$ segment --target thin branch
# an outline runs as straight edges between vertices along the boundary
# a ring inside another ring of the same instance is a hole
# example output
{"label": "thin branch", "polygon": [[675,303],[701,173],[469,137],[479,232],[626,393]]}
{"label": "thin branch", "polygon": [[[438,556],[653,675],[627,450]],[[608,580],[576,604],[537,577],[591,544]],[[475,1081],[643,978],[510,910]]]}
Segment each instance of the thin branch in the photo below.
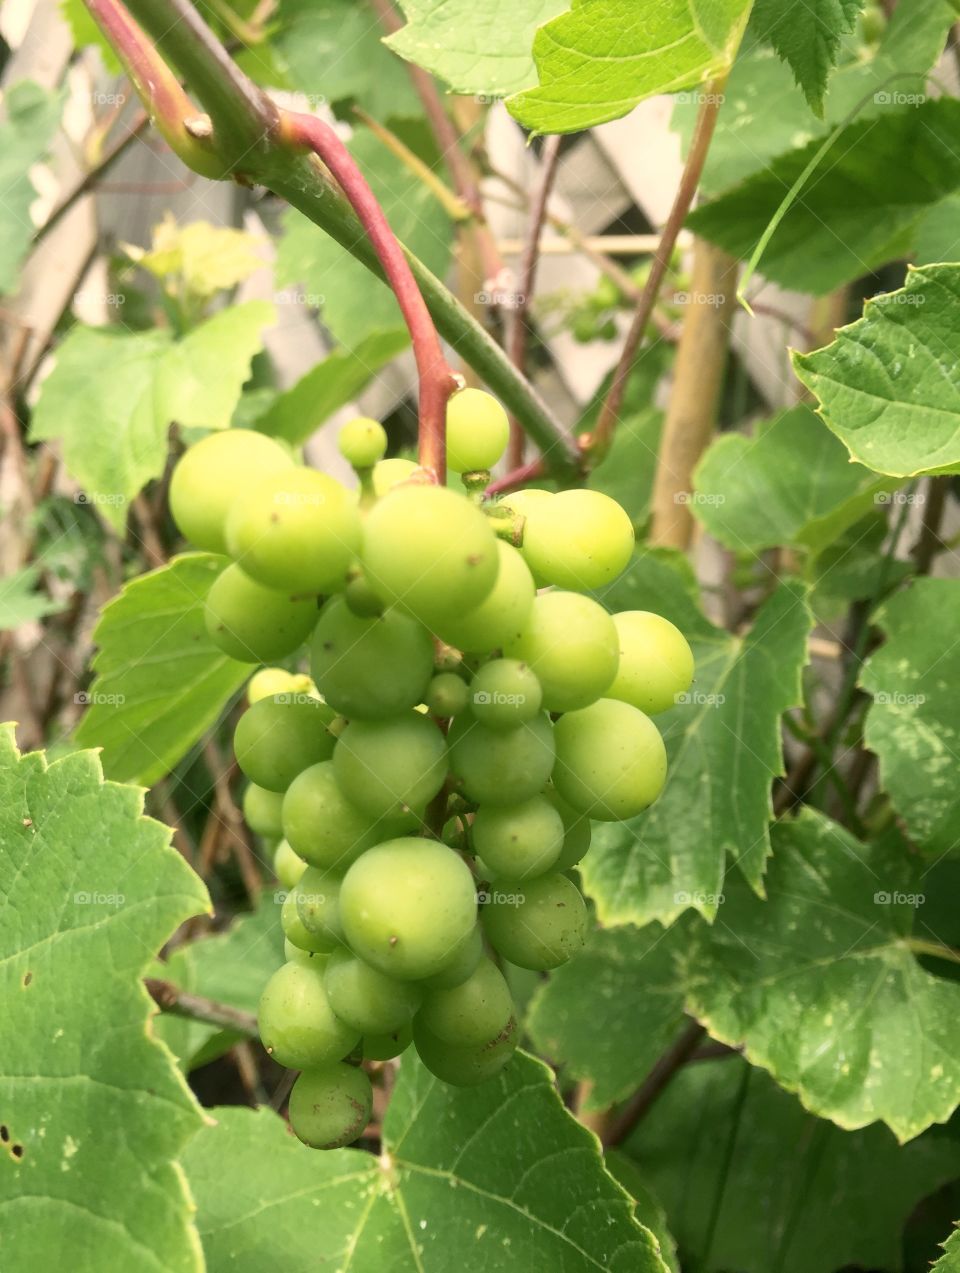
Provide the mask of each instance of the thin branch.
{"label": "thin branch", "polygon": [[941,537],[941,525],[951,480],[949,476],[941,475],[933,477],[929,480],[925,494],[925,504],[921,529],[917,539],[911,550],[911,555],[919,575],[925,575],[929,573],[936,556],[947,547]]}
{"label": "thin branch", "polygon": [[145,986],[154,1001],[163,1012],[215,1026],[254,1039],[259,1037],[257,1021],[254,1015],[208,998],[183,991],[171,982],[157,978],[148,977],[144,979]]}
{"label": "thin branch", "polygon": [[640,1087],[606,1128],[602,1139],[605,1147],[620,1145],[625,1141],[686,1063],[690,1060],[698,1049],[706,1032],[698,1022],[691,1021],[673,1043],[657,1061]]}

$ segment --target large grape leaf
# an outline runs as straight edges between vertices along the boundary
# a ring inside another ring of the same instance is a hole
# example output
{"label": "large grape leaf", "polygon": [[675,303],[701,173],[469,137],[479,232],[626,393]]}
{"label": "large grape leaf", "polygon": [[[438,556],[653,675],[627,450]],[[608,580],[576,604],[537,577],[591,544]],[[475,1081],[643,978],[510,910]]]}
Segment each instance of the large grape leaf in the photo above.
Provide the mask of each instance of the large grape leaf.
{"label": "large grape leaf", "polygon": [[635,0],[583,0],[538,30],[532,49],[541,85],[520,93],[508,100],[508,109],[521,124],[537,133],[568,133],[583,130],[628,114],[640,101],[650,96],[689,88],[729,69],[734,60],[750,8],[750,0],[663,0],[655,6],[637,4]]}
{"label": "large grape leaf", "polygon": [[737,881],[728,880],[725,904],[714,928],[692,930],[686,953],[689,1010],[721,1041],[743,1046],[747,1059],[771,1072],[781,1086],[796,1092],[807,1109],[846,1128],[859,1128],[882,1119],[902,1141],[949,1117],[960,1100],[960,983],[939,978],[920,964],[911,944],[914,926],[922,926],[923,866],[893,837],[865,846],[823,815],[810,812],[774,828],[774,855],[766,880],[767,901],[759,900]]}
{"label": "large grape leaf", "polygon": [[59,123],[63,102],[61,94],[48,92],[32,81],[21,81],[5,91],[3,99],[5,118],[0,125],[0,253],[0,295],[12,293],[16,288],[20,265],[28,249],[35,230],[30,214],[30,208],[37,195],[30,176],[30,168],[44,158]]}
{"label": "large grape leaf", "polygon": [[0,631],[13,629],[62,609],[63,605],[42,591],[37,590],[40,572],[38,566],[28,566],[0,578]]}
{"label": "large grape leaf", "polygon": [[313,1273],[319,1251],[332,1266],[389,1273],[461,1273],[465,1263],[508,1273],[545,1269],[566,1273],[603,1269],[618,1273],[666,1273],[654,1236],[634,1219],[632,1202],[604,1171],[597,1141],[563,1107],[545,1065],[521,1053],[499,1078],[473,1089],[454,1089],[434,1079],[408,1054],[385,1118],[381,1157],[350,1149],[319,1155],[300,1146],[273,1114],[236,1109],[216,1110],[218,1125],[192,1140],[183,1161],[198,1208],[198,1223],[209,1273],[260,1273],[265,1266],[281,1266],[289,1273]]}
{"label": "large grape leaf", "polygon": [[912,840],[924,851],[938,856],[955,849],[960,838],[960,789],[955,778],[960,754],[960,647],[952,634],[960,630],[960,580],[920,578],[910,588],[891,597],[875,617],[887,640],[864,665],[860,685],[874,696],[865,723],[865,744],[878,755],[883,789],[888,792]]}
{"label": "large grape leaf", "polygon": [[784,544],[795,544],[816,552],[835,540],[846,528],[876,506],[877,495],[893,484],[861,465],[851,463],[844,447],[809,407],[798,406],[756,426],[752,438],[735,432],[717,437],[702,458],[695,473],[696,498],[692,508],[698,520],[718,540],[736,551],[756,551]]}
{"label": "large grape leaf", "polygon": [[206,596],[224,563],[217,555],[197,553],[176,557],[166,566],[133,579],[104,608],[93,634],[99,648],[92,662],[97,675],[85,697],[88,707],[75,736],[82,745],[101,747],[104,770],[111,778],[149,785],[165,775],[214,722],[228,700],[250,674],[250,667],[225,656],[208,637],[202,613]]}
{"label": "large grape leaf", "polygon": [[623,417],[618,423],[610,449],[601,462],[590,472],[589,485],[617,500],[628,513],[636,528],[642,528],[649,517],[659,446],[663,425],[663,413],[653,408],[648,408]]}
{"label": "large grape leaf", "polygon": [[832,344],[811,353],[793,355],[797,375],[819,400],[819,411],[830,429],[842,440],[853,458],[877,472],[906,477],[929,472],[960,471],[960,367],[956,362],[952,332],[960,319],[960,265],[940,264],[911,269],[904,288],[865,302],[863,317],[838,332]]}
{"label": "large grape leaf", "polygon": [[385,41],[397,53],[443,79],[455,93],[499,97],[520,91],[537,81],[531,50],[537,28],[569,7],[570,0],[493,0],[480,6],[473,0],[401,0],[408,24]]}
{"label": "large grape leaf", "polygon": [[[763,275],[785,287],[821,295],[908,253],[924,212],[960,187],[960,155],[953,144],[960,125],[960,102],[945,97],[905,109],[892,109],[843,127],[778,225],[759,262]],[[723,195],[692,212],[687,222],[696,232],[738,257],[749,258],[784,198],[822,145],[816,138],[802,148],[788,152]],[[892,153],[898,155],[898,181],[890,183],[886,166]]]}
{"label": "large grape leaf", "polygon": [[712,919],[724,893],[728,853],[759,893],[770,848],[771,780],[783,771],[779,718],[785,710],[801,701],[800,671],[804,665],[811,620],[802,586],[794,582],[783,582],[759,610],[752,630],[744,637],[733,636],[711,625],[690,595],[682,575],[659,555],[642,554],[602,598],[610,610],[649,609],[665,615],[682,630],[693,648],[697,668],[695,682],[685,701],[655,718],[666,740],[669,773],[663,793],[649,810],[628,822],[595,824],[593,847],[581,869],[604,924],[645,924],[655,919],[667,924],[690,907]]}
{"label": "large grape leaf", "polygon": [[249,373],[252,356],[262,347],[261,331],[274,320],[273,306],[265,302],[253,301],[226,309],[200,324],[179,342],[165,329],[137,332],[116,328],[75,327],[60,345],[53,370],[43,383],[31,420],[31,440],[60,440],[68,470],[83,485],[88,498],[119,533],[124,530],[129,500],[162,472],[167,454],[167,431],[172,422],[211,429],[227,427]]}
{"label": "large grape leaf", "polygon": [[954,1230],[944,1245],[943,1249],[944,1253],[931,1270],[931,1273],[960,1273],[960,1228]]}
{"label": "large grape leaf", "polygon": [[769,43],[790,67],[810,106],[819,117],[824,113],[824,96],[829,72],[837,63],[842,36],[852,32],[865,0],[807,0],[800,6],[785,0],[755,0],[751,21],[752,28],[758,37]]}
{"label": "large grape leaf", "polygon": [[[684,1067],[661,1096],[625,1148],[665,1205],[668,1221],[682,1250],[700,1273],[832,1273],[845,1268],[894,1270],[902,1267],[902,1229],[919,1200],[956,1176],[956,1142],[933,1133],[901,1147],[882,1125],[849,1133],[813,1116],[766,1075],[736,1057]],[[712,1211],[718,1197],[721,1201],[711,1241]]]}
{"label": "large grape leaf", "polygon": [[205,888],[170,845],[167,828],[143,816],[143,793],[104,780],[95,754],[77,751],[48,765],[42,753],[18,756],[9,726],[0,733],[0,954],[3,1045],[0,1055],[0,1209],[0,1261],[5,1269],[48,1269],[68,1265],[81,1273],[126,1268],[171,1273],[200,1273],[202,1259],[192,1222],[192,1206],[176,1157],[203,1119],[166,1050],[149,1035],[150,1002],[139,977],[178,924],[208,906]]}

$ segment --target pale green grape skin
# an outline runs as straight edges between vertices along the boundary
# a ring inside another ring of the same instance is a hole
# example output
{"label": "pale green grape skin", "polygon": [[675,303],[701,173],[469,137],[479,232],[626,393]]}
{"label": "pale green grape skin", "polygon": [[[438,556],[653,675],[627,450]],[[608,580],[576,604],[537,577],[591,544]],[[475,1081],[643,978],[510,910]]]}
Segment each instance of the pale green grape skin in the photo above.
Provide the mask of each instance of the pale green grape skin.
{"label": "pale green grape skin", "polygon": [[465,716],[455,720],[449,732],[449,753],[451,770],[468,799],[478,804],[516,805],[532,797],[543,788],[550,776],[555,758],[552,724],[544,713],[510,731],[494,732]]}
{"label": "pale green grape skin", "polygon": [[211,587],[206,600],[204,616],[207,632],[214,644],[231,658],[248,663],[271,662],[289,655],[305,642],[317,621],[318,614],[315,598],[297,598],[265,587],[250,578],[234,563],[225,568]]}
{"label": "pale green grape skin", "polygon": [[501,972],[491,960],[483,958],[469,978],[455,988],[431,990],[424,999],[417,1018],[431,1034],[443,1042],[462,1047],[478,1046],[498,1036],[514,1015],[514,1006],[510,990]]}
{"label": "pale green grape skin", "polygon": [[333,478],[309,468],[299,467],[265,477],[256,487],[240,496],[232,505],[227,520],[227,544],[231,556],[240,563],[247,574],[267,587],[290,593],[324,593],[345,588],[347,571],[360,547],[361,533],[360,513],[353,496]]}
{"label": "pale green grape skin", "polygon": [[369,619],[383,614],[386,608],[382,600],[373,589],[361,568],[355,565],[348,574],[347,583],[343,593],[344,599],[352,614],[360,618]]}
{"label": "pale green grape skin", "polygon": [[651,805],[664,788],[667,772],[667,759],[663,740],[654,723],[638,709],[617,700],[602,699],[589,708],[563,716],[556,726],[557,760],[553,781],[560,795],[572,806],[591,818],[602,821],[616,821],[631,818]]}
{"label": "pale green grape skin", "polygon": [[473,972],[483,956],[483,942],[481,925],[477,921],[463,939],[458,943],[450,960],[440,971],[422,980],[419,984],[423,989],[450,989],[463,983]]}
{"label": "pale green grape skin", "polygon": [[457,956],[459,945],[476,921],[476,891],[470,870],[456,853],[440,843],[420,838],[404,838],[383,843],[364,854],[348,870],[340,892],[340,916],[347,943],[359,957],[387,975],[401,981],[418,980],[437,974]]}
{"label": "pale green grape skin", "polygon": [[247,703],[251,706],[262,699],[272,697],[279,694],[300,695],[315,694],[315,686],[308,675],[297,673],[291,673],[282,668],[274,667],[265,667],[254,673],[247,685]]}
{"label": "pale green grape skin", "polygon": [[515,880],[528,880],[553,870],[564,846],[564,825],[561,815],[551,802],[542,795],[537,795],[519,805],[503,807],[484,805],[477,810],[472,827],[472,837],[475,850],[495,878],[505,876]]}
{"label": "pale green grape skin", "polygon": [[551,712],[566,712],[588,706],[604,694],[616,675],[619,657],[619,638],[611,616],[594,600],[572,592],[557,591],[540,594],[536,597],[522,633],[505,647],[505,654],[528,663],[541,683],[544,707]]}
{"label": "pale green grape skin", "polygon": [[386,432],[380,422],[374,419],[360,416],[349,421],[342,426],[338,434],[338,447],[341,454],[353,468],[361,471],[370,468],[383,458],[387,448],[388,440]]}
{"label": "pale green grape skin", "polygon": [[497,539],[499,567],[496,581],[492,590],[477,607],[463,614],[449,616],[436,625],[437,634],[447,643],[460,650],[484,654],[503,647],[520,634],[532,607],[536,589],[529,569],[518,551],[508,543]]}
{"label": "pale green grape skin", "polygon": [[282,695],[261,699],[241,715],[234,736],[234,750],[239,767],[252,782],[269,790],[284,792],[295,777],[307,767],[328,759],[332,756],[335,740],[328,728],[336,715],[328,705],[310,695]]}
{"label": "pale green grape skin", "polygon": [[398,457],[378,461],[373,468],[372,480],[375,495],[380,499],[395,487],[408,481],[421,472],[419,466],[413,461]]}
{"label": "pale green grape skin", "polygon": [[496,881],[480,914],[485,933],[492,946],[503,958],[523,968],[538,971],[549,971],[565,963],[582,948],[586,940],[588,921],[586,906],[578,889],[566,876],[557,873],[522,882]]}
{"label": "pale green grape skin", "polygon": [[325,969],[325,987],[333,1011],[345,1023],[365,1036],[391,1034],[410,1024],[422,1001],[422,994],[414,983],[397,981],[365,963],[350,951],[344,949],[331,953]]}
{"label": "pale green grape skin", "polygon": [[314,866],[343,871],[363,852],[388,834],[388,824],[380,824],[349,803],[337,784],[333,763],[326,761],[306,769],[294,779],[283,798],[282,821],[284,834],[293,849],[307,862]]}
{"label": "pale green grape skin", "polygon": [[539,715],[543,697],[542,688],[535,674],[526,664],[514,659],[495,659],[482,666],[472,680],[470,688],[470,703],[472,712],[477,721],[494,731],[511,730]]}
{"label": "pale green grape skin", "polygon": [[341,734],[334,751],[333,763],[338,785],[348,800],[372,818],[392,818],[412,810],[420,812],[441,789],[447,772],[444,737],[433,721],[423,714],[412,712],[407,715],[380,721],[352,721]]}
{"label": "pale green grape skin", "polygon": [[331,600],[323,608],[311,642],[311,670],[318,689],[333,708],[350,719],[377,719],[398,714],[420,703],[433,673],[434,651],[431,635],[419,622],[393,608],[378,616],[365,618],[353,614],[346,601],[339,597]]}
{"label": "pale green grape skin", "polygon": [[343,942],[343,931],[339,913],[339,900],[342,883],[340,875],[310,865],[300,878],[293,894],[296,910],[300,923],[313,942],[312,949],[332,951]]}
{"label": "pale green grape skin", "polygon": [[388,602],[396,604],[432,629],[438,629],[445,619],[467,612],[480,604],[495,586],[499,560],[496,538],[486,516],[464,496],[444,487],[414,484],[395,487],[368,512],[364,526],[362,559],[371,586]]}
{"label": "pale green grape skin", "polygon": [[439,1039],[416,1018],[414,1022],[414,1044],[424,1065],[434,1076],[451,1085],[465,1087],[478,1085],[496,1077],[510,1061],[518,1042],[517,1021],[512,1017],[499,1035],[489,1041],[478,1045],[461,1047],[449,1044]]}
{"label": "pale green grape skin", "polygon": [[448,401],[446,419],[447,463],[452,472],[464,473],[491,469],[504,454],[509,440],[509,419],[503,407],[492,395],[473,387],[467,387],[455,393]]}
{"label": "pale green grape skin", "polygon": [[452,672],[442,672],[432,678],[428,686],[424,701],[432,715],[441,719],[450,719],[461,714],[467,709],[469,701],[469,690],[467,684],[462,677]]}
{"label": "pale green grape skin", "polygon": [[291,847],[286,840],[282,839],[277,846],[273,858],[273,867],[275,876],[283,887],[288,890],[294,889],[307,864]]}
{"label": "pale green grape skin", "polygon": [[312,932],[306,928],[300,916],[297,901],[297,888],[287,894],[281,909],[281,927],[286,940],[299,949],[309,953],[328,954],[336,943],[323,932]]}
{"label": "pale green grape skin", "polygon": [[322,971],[326,968],[326,962],[329,957],[329,952],[306,951],[292,943],[289,938],[284,937],[284,957],[287,962],[296,962],[312,966]]}
{"label": "pale green grape skin", "polygon": [[564,842],[554,868],[558,871],[566,871],[576,866],[590,849],[592,838],[592,829],[589,817],[570,806],[551,786],[544,794],[560,814],[564,828]]}
{"label": "pale green grape skin", "polygon": [[362,1055],[365,1060],[380,1061],[385,1061],[399,1056],[409,1047],[413,1040],[413,1034],[412,1025],[407,1025],[400,1030],[382,1035],[366,1035],[361,1042]]}
{"label": "pale green grape skin", "polygon": [[177,463],[171,477],[169,498],[170,510],[176,525],[185,538],[198,548],[221,554],[227,554],[225,529],[228,513],[232,504],[266,475],[292,469],[295,465],[292,457],[278,442],[264,434],[249,430],[229,429],[212,433],[188,449]]}
{"label": "pale green grape skin", "polygon": [[349,1028],[333,1014],[323,984],[323,969],[298,962],[284,964],[270,979],[261,996],[258,1012],[259,1033],[264,1046],[278,1063],[288,1068],[307,1069],[342,1059],[359,1044],[359,1033]]}
{"label": "pale green grape skin", "polygon": [[643,611],[628,611],[612,615],[620,639],[620,657],[617,675],[607,692],[608,697],[624,701],[650,715],[664,711],[675,705],[677,698],[689,690],[695,671],[692,651],[683,635],[670,621],[655,613]]}
{"label": "pale green grape skin", "polygon": [[297,1079],[290,1093],[288,1112],[291,1129],[304,1144],[317,1149],[336,1149],[356,1141],[369,1122],[372,1110],[372,1086],[369,1078],[361,1068],[339,1062],[335,1064],[303,1071]]}
{"label": "pale green grape skin", "polygon": [[283,836],[282,815],[283,796],[279,793],[267,790],[252,783],[245,790],[242,801],[242,810],[246,823],[254,833],[267,838],[278,839]]}
{"label": "pale green grape skin", "polygon": [[598,491],[578,489],[560,492],[550,500],[529,505],[526,511],[521,551],[535,577],[559,587],[584,591],[601,587],[615,579],[628,565],[634,549],[635,537],[631,519],[616,501]]}

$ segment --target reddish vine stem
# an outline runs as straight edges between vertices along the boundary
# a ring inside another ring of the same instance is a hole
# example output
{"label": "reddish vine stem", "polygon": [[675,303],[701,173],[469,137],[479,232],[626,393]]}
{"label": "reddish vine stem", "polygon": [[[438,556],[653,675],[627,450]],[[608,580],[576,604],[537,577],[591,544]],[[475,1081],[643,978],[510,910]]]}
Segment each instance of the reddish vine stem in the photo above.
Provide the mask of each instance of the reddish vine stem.
{"label": "reddish vine stem", "polygon": [[542,455],[534,459],[514,469],[492,483],[487,487],[485,492],[488,497],[509,492],[522,486],[528,481],[544,475],[546,470]]}
{"label": "reddish vine stem", "polygon": [[256,1018],[251,1014],[205,997],[185,992],[172,983],[163,979],[148,977],[143,980],[147,990],[161,1011],[216,1026],[252,1038],[258,1038],[258,1028]]}
{"label": "reddish vine stem", "polygon": [[410,334],[419,377],[419,462],[442,486],[446,479],[445,446],[446,401],[457,386],[457,380],[444,355],[438,334],[407,260],[377,199],[347,148],[330,125],[316,117],[292,112],[283,112],[278,135],[287,143],[311,151],[330,170],[365,229],[399,304]]}

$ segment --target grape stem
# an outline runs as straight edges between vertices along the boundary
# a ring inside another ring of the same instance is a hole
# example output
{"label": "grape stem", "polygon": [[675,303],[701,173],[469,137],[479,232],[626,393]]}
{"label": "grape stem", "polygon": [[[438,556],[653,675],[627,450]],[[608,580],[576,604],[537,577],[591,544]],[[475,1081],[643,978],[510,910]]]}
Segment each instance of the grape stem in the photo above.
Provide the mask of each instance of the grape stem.
{"label": "grape stem", "polygon": [[171,982],[162,979],[148,977],[143,980],[148,992],[161,1011],[221,1028],[254,1039],[259,1037],[257,1021],[254,1015],[210,999],[183,991]]}
{"label": "grape stem", "polygon": [[406,257],[377,199],[348,149],[331,126],[315,116],[285,111],[280,116],[279,137],[289,146],[308,150],[329,169],[363,226],[395,294],[410,334],[419,377],[419,462],[441,486],[446,482],[445,435],[446,404],[459,382],[444,355],[436,329]]}

